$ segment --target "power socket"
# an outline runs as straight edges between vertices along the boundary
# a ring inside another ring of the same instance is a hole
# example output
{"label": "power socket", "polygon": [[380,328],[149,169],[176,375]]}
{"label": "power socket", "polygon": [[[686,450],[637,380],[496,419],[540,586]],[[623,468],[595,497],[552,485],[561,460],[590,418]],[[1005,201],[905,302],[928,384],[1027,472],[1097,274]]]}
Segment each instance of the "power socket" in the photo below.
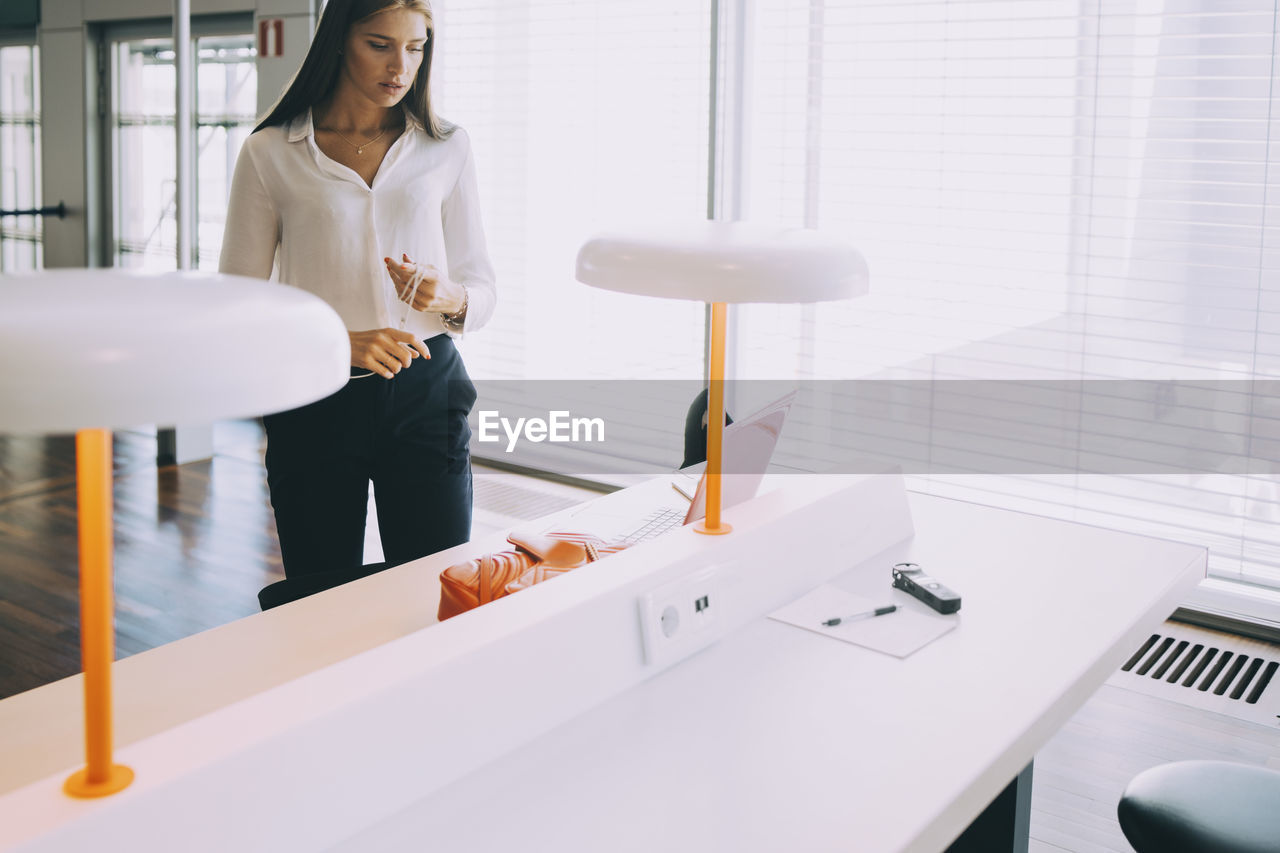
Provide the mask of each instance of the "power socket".
{"label": "power socket", "polygon": [[639,597],[638,606],[646,664],[655,665],[669,663],[687,656],[711,643],[716,637],[715,627],[719,622],[726,603],[718,580],[718,568],[713,566],[672,581]]}

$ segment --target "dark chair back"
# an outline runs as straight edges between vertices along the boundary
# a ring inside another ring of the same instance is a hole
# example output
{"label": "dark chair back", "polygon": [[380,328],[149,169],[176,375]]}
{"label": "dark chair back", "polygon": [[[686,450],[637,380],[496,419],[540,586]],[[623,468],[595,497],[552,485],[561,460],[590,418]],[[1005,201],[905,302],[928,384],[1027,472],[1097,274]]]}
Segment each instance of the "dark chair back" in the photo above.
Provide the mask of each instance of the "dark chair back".
{"label": "dark chair back", "polygon": [[[704,389],[695,398],[687,412],[684,431],[684,459],[679,467],[684,468],[706,461],[707,451],[707,434],[709,399],[709,389]],[[733,420],[726,409],[725,416],[725,425],[733,424]]]}

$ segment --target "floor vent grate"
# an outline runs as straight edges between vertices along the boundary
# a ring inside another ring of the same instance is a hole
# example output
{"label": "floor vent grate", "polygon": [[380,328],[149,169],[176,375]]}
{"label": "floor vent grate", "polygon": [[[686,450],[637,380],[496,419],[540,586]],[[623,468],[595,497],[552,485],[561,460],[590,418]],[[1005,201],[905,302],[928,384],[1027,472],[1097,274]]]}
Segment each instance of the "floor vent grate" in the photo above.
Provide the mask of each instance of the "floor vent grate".
{"label": "floor vent grate", "polygon": [[1273,726],[1280,723],[1280,647],[1230,634],[1174,623],[1165,623],[1160,632],[1152,634],[1108,682],[1113,685],[1223,713],[1237,718]]}

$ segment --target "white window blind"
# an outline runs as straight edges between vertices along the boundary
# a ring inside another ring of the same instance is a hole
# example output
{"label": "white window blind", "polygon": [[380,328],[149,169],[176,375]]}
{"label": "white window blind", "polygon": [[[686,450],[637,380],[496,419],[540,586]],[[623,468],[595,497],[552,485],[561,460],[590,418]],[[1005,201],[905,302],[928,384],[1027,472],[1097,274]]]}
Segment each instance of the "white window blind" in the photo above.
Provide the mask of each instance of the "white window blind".
{"label": "white window blind", "polygon": [[[585,380],[700,378],[703,372],[703,306],[694,302],[648,299],[599,291],[574,279],[576,251],[593,232],[628,224],[705,217],[707,200],[710,55],[710,0],[436,0],[433,86],[438,114],[467,129],[474,149],[488,241],[498,275],[499,308],[487,328],[461,341],[469,372],[481,384],[481,407],[503,403],[504,414],[552,406],[590,415],[592,391]],[[677,464],[687,398],[659,404],[640,398],[616,425],[630,433],[610,444]],[[575,473],[565,454],[556,452],[538,461],[518,460]],[[486,384],[491,380],[553,380],[551,385]],[[494,448],[472,447],[482,456]]]}
{"label": "white window blind", "polygon": [[[842,233],[868,257],[872,293],[847,303],[788,309],[749,307],[738,312],[738,376],[753,378],[1087,380],[1095,396],[1106,395],[1101,380],[1198,380],[1204,394],[1188,404],[1200,416],[1180,433],[1189,448],[1219,446],[1236,455],[1275,458],[1277,403],[1266,387],[1250,389],[1243,381],[1280,377],[1280,113],[1277,109],[1276,2],[1269,0],[757,0],[747,33],[751,49],[743,213]],[[1105,457],[1077,473],[1007,475],[982,471],[960,476],[920,472],[914,488],[1210,545],[1212,575],[1280,587],[1280,496],[1271,463],[1252,461],[1244,471],[1212,464],[1182,474],[1108,473]],[[974,427],[974,442],[1016,432],[1026,421]],[[1123,419],[1095,417],[1109,439],[1124,430]],[[928,403],[946,415],[946,394]]]}
{"label": "white window blind", "polygon": [[[786,461],[820,467],[827,452],[907,440],[901,413],[965,423],[954,446],[931,439],[911,482],[918,489],[1210,545],[1213,575],[1280,587],[1280,502],[1274,474],[1280,409],[1269,386],[1244,383],[1280,377],[1276,1],[1252,0],[723,0],[718,158],[715,193],[747,218],[816,227],[844,235],[869,258],[872,293],[855,301],[814,306],[743,306],[733,316],[731,369],[739,379],[817,380],[787,423],[802,440]],[[438,2],[437,89],[440,111],[472,131],[502,302],[492,327],[463,343],[478,379],[696,378],[702,374],[701,308],[595,292],[572,281],[572,261],[581,240],[598,228],[631,221],[700,217],[706,209],[711,2]],[[1035,426],[1077,434],[1061,471],[1020,470]],[[949,383],[986,379],[1009,383],[898,389],[874,407],[841,399],[841,382],[859,379]],[[1208,459],[1179,473],[1147,472],[1124,455],[1132,439]],[[637,444],[670,445],[679,428],[648,398],[634,412]],[[1063,389],[1009,381],[1086,382],[1074,398]]]}

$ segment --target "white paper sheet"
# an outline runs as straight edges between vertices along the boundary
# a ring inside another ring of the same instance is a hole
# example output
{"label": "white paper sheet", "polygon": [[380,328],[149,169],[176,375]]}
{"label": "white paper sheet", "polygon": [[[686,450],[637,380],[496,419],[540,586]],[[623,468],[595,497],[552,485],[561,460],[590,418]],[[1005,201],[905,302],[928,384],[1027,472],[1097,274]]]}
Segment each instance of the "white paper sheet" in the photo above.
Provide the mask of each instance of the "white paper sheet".
{"label": "white paper sheet", "polygon": [[[823,585],[801,598],[770,614],[770,618],[839,640],[868,648],[903,659],[955,627],[960,614],[938,614],[908,595],[895,590],[886,590],[885,596],[879,600],[868,599],[829,585]],[[897,604],[898,610],[888,614],[851,621],[832,627],[822,626],[823,621],[868,611],[888,604]]]}

